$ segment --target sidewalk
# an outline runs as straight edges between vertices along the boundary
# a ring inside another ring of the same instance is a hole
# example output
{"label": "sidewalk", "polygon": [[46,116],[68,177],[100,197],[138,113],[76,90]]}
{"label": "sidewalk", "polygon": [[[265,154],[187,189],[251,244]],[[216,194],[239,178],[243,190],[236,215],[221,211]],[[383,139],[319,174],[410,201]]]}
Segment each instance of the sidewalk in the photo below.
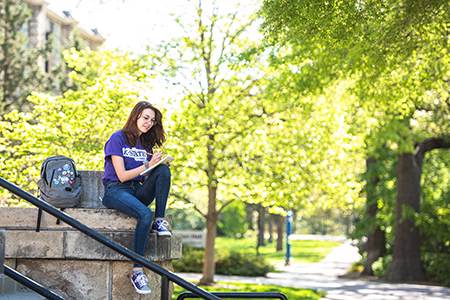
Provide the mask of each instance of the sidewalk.
{"label": "sidewalk", "polygon": [[[279,273],[270,273],[265,277],[246,277],[215,275],[215,281],[252,283],[320,290],[326,292],[327,296],[322,300],[433,300],[450,299],[450,288],[435,286],[412,284],[396,284],[340,278],[338,276],[345,274],[350,268],[353,262],[358,261],[360,257],[355,246],[351,245],[350,242],[345,242],[333,250],[325,259],[318,263],[314,264],[304,264],[294,263],[290,266],[276,266],[283,272]],[[187,273],[176,273],[186,280],[198,281],[202,274]]]}

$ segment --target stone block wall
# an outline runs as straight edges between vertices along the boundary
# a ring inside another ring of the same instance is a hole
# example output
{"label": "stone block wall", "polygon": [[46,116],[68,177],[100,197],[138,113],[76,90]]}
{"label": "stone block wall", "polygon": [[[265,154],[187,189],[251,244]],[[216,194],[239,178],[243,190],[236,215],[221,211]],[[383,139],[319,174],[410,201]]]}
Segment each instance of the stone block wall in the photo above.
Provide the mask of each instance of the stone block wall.
{"label": "stone block wall", "polygon": [[[160,299],[160,276],[148,270],[145,270],[152,293],[148,295],[140,295],[136,293],[130,279],[133,262],[86,235],[61,221],[59,225],[56,218],[43,211],[40,232],[35,232],[38,212],[38,208],[2,207],[0,211],[0,229],[5,229],[5,264],[37,282],[66,299],[75,299],[79,300],[88,299]],[[82,208],[70,208],[63,210],[66,214],[115,242],[127,248],[132,250],[134,232],[136,220],[117,211],[104,208],[99,198],[103,196],[103,186],[98,185],[102,172],[90,171],[81,172],[83,189],[89,192],[82,197]],[[155,233],[149,233],[146,249],[144,257],[159,266],[173,272],[172,259],[180,259],[182,254],[182,236],[175,234],[171,237],[159,236]],[[166,215],[167,221],[172,224],[171,215]],[[169,295],[173,294],[173,286],[171,282]]]}

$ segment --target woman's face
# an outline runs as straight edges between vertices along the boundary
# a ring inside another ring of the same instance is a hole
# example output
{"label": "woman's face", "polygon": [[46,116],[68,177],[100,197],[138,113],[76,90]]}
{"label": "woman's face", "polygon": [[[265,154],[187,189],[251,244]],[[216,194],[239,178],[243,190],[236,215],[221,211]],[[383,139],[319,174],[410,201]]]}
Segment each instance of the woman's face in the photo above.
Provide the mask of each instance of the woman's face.
{"label": "woman's face", "polygon": [[141,134],[145,133],[149,130],[151,129],[154,124],[155,120],[155,113],[152,109],[148,108],[142,111],[141,115],[138,119],[137,122],[137,126],[140,133]]}

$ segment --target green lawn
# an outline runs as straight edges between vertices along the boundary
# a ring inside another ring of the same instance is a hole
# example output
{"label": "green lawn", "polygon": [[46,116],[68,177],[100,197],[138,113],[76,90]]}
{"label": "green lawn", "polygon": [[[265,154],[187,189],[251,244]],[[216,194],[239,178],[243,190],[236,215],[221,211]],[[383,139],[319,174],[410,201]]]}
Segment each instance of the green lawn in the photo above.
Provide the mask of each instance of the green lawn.
{"label": "green lawn", "polygon": [[[204,286],[200,287],[210,292],[248,292],[271,293],[281,293],[285,295],[288,299],[297,300],[316,300],[324,297],[327,293],[296,288],[275,286],[273,285],[260,285],[256,284],[234,283],[227,283],[219,282],[214,286]],[[175,291],[172,300],[176,300],[180,293],[187,292],[184,289],[176,285],[175,286]],[[195,298],[189,298],[192,299],[197,299]]]}
{"label": "green lawn", "polygon": [[[320,261],[336,247],[342,243],[340,242],[324,241],[309,241],[293,240],[291,243],[291,256],[294,261],[298,263],[315,263]],[[231,250],[248,251],[256,253],[256,238],[238,239],[220,237],[215,240],[216,249],[226,250],[231,251]],[[283,251],[276,252],[276,245],[275,242],[259,248],[259,253],[263,256],[272,264],[280,263],[285,261],[286,243],[283,244]]]}
{"label": "green lawn", "polygon": [[[219,283],[214,286],[202,286],[202,288],[210,292],[234,292],[232,291],[248,292],[283,293],[288,299],[305,300],[313,300],[325,297],[326,293],[296,288],[266,285],[235,283]],[[302,241],[296,240],[291,242],[291,254],[294,261],[300,263],[315,263],[321,260],[337,246],[342,242],[320,241]],[[219,237],[215,239],[216,249],[220,249],[220,251],[238,251],[243,252],[248,251],[256,254],[256,237],[241,239]],[[285,259],[286,246],[284,242],[283,247],[283,251],[277,252],[275,242],[259,248],[259,253],[263,256],[272,264],[283,263]],[[175,284],[175,291],[172,300],[176,299],[180,293],[187,291]]]}

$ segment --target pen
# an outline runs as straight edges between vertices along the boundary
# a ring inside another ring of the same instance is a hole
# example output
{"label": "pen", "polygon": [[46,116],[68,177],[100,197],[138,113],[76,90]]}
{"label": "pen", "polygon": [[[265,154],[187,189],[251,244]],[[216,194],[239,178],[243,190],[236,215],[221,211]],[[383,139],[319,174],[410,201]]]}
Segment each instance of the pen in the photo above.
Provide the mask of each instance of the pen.
{"label": "pen", "polygon": [[153,155],[152,153],[148,153],[146,151],[147,156],[148,155],[154,156]]}

